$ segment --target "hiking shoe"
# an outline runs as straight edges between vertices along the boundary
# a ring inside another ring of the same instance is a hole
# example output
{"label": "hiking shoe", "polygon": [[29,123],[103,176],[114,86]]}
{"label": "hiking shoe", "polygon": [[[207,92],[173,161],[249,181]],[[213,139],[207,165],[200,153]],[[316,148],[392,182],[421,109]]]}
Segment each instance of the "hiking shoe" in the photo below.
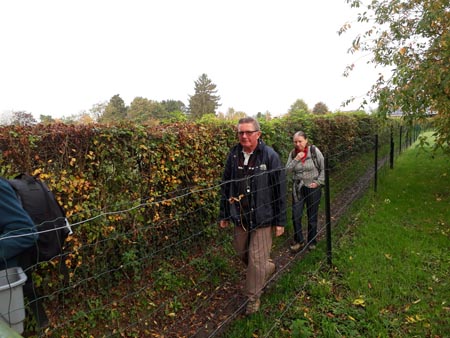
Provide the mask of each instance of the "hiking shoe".
{"label": "hiking shoe", "polygon": [[250,299],[247,304],[246,309],[246,315],[250,315],[255,313],[259,311],[260,307],[260,300],[259,298],[254,300],[252,299]]}
{"label": "hiking shoe", "polygon": [[294,242],[294,244],[290,246],[290,250],[294,253],[299,251],[304,247],[304,243],[303,242],[301,243],[296,242],[295,244]]}

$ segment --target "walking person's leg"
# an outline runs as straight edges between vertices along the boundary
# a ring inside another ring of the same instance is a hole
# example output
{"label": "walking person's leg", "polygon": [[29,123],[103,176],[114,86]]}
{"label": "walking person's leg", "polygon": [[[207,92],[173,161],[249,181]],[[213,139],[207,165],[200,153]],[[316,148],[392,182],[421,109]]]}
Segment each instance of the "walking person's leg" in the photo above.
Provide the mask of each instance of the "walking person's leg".
{"label": "walking person's leg", "polygon": [[235,250],[238,256],[243,263],[247,266],[248,264],[248,250],[249,238],[250,234],[249,232],[244,230],[241,226],[235,226],[234,229],[233,241],[232,243]]}
{"label": "walking person's leg", "polygon": [[304,239],[302,227],[302,222],[303,212],[305,201],[304,197],[302,196],[301,189],[297,197],[295,197],[293,192],[292,219],[294,230],[294,242],[291,246],[291,250],[295,252],[299,250],[303,247],[304,243]]}
{"label": "walking person's leg", "polygon": [[317,241],[317,233],[318,215],[320,202],[322,193],[320,188],[315,188],[313,189],[307,188],[308,192],[306,198],[307,209],[308,225],[308,233],[307,240],[310,245],[316,245]]}
{"label": "walking person's leg", "polygon": [[246,313],[249,314],[253,313],[259,310],[260,298],[261,293],[266,281],[275,270],[275,265],[270,259],[270,254],[272,243],[272,229],[269,225],[268,227],[257,228],[251,232],[248,253],[248,262],[245,291],[249,300]]}
{"label": "walking person's leg", "polygon": [[36,259],[30,255],[25,253],[18,257],[19,264],[23,269],[27,277],[27,279],[23,287],[23,294],[29,303],[28,307],[34,317],[39,328],[42,329],[48,326],[49,322],[46,312],[44,308],[43,301],[42,297],[38,294],[33,278],[33,272],[36,267]]}

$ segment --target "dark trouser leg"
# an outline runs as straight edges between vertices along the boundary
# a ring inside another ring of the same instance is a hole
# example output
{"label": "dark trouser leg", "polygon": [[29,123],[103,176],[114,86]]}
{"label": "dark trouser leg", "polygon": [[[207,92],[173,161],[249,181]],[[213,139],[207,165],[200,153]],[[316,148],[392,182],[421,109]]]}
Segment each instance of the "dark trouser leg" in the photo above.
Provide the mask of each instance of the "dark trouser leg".
{"label": "dark trouser leg", "polygon": [[308,243],[312,244],[316,244],[318,216],[319,207],[322,193],[320,188],[305,188],[305,195],[307,207],[308,227]]}
{"label": "dark trouser leg", "polygon": [[30,255],[24,254],[19,257],[19,264],[23,269],[27,277],[27,281],[25,283],[23,287],[23,293],[29,304],[30,309],[34,317],[39,328],[43,328],[47,326],[49,322],[48,318],[45,312],[43,305],[43,301],[41,297],[37,292],[32,278],[32,273],[34,269],[36,264]]}
{"label": "dark trouser leg", "polygon": [[23,292],[29,303],[29,306],[39,328],[43,328],[47,326],[49,322],[48,318],[46,314],[43,306],[43,302],[40,296],[36,291],[32,279],[31,272],[29,269],[27,275],[27,280],[23,288]]}
{"label": "dark trouser leg", "polygon": [[297,202],[295,202],[295,199],[293,195],[292,219],[294,230],[294,241],[297,243],[303,243],[304,239],[302,231],[302,219],[304,204],[305,200],[301,194],[300,195]]}

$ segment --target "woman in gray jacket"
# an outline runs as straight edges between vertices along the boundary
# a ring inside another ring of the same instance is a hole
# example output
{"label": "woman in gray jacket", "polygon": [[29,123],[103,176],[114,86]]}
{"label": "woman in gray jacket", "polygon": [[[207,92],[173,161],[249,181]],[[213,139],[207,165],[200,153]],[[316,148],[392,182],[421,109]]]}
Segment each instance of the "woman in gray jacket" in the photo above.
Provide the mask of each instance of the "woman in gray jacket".
{"label": "woman in gray jacket", "polygon": [[294,229],[294,240],[290,250],[297,252],[305,246],[304,237],[302,231],[302,217],[305,204],[306,204],[308,221],[308,229],[307,242],[310,249],[314,249],[316,244],[318,215],[319,206],[321,198],[321,186],[323,186],[325,178],[324,173],[324,157],[320,150],[316,147],[308,143],[308,138],[304,132],[298,130],[293,137],[294,149],[290,152],[286,167],[287,171],[292,173],[293,184],[292,203],[292,217]]}

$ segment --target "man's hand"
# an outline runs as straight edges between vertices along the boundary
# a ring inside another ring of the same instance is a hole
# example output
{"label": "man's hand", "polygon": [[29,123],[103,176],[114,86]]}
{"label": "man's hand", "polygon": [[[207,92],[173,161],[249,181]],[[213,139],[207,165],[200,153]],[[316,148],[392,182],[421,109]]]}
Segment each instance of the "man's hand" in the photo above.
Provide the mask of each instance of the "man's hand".
{"label": "man's hand", "polygon": [[220,220],[219,224],[220,228],[224,228],[228,227],[230,222],[227,220]]}
{"label": "man's hand", "polygon": [[284,232],[285,228],[282,226],[275,226],[275,236],[277,237],[281,236]]}

